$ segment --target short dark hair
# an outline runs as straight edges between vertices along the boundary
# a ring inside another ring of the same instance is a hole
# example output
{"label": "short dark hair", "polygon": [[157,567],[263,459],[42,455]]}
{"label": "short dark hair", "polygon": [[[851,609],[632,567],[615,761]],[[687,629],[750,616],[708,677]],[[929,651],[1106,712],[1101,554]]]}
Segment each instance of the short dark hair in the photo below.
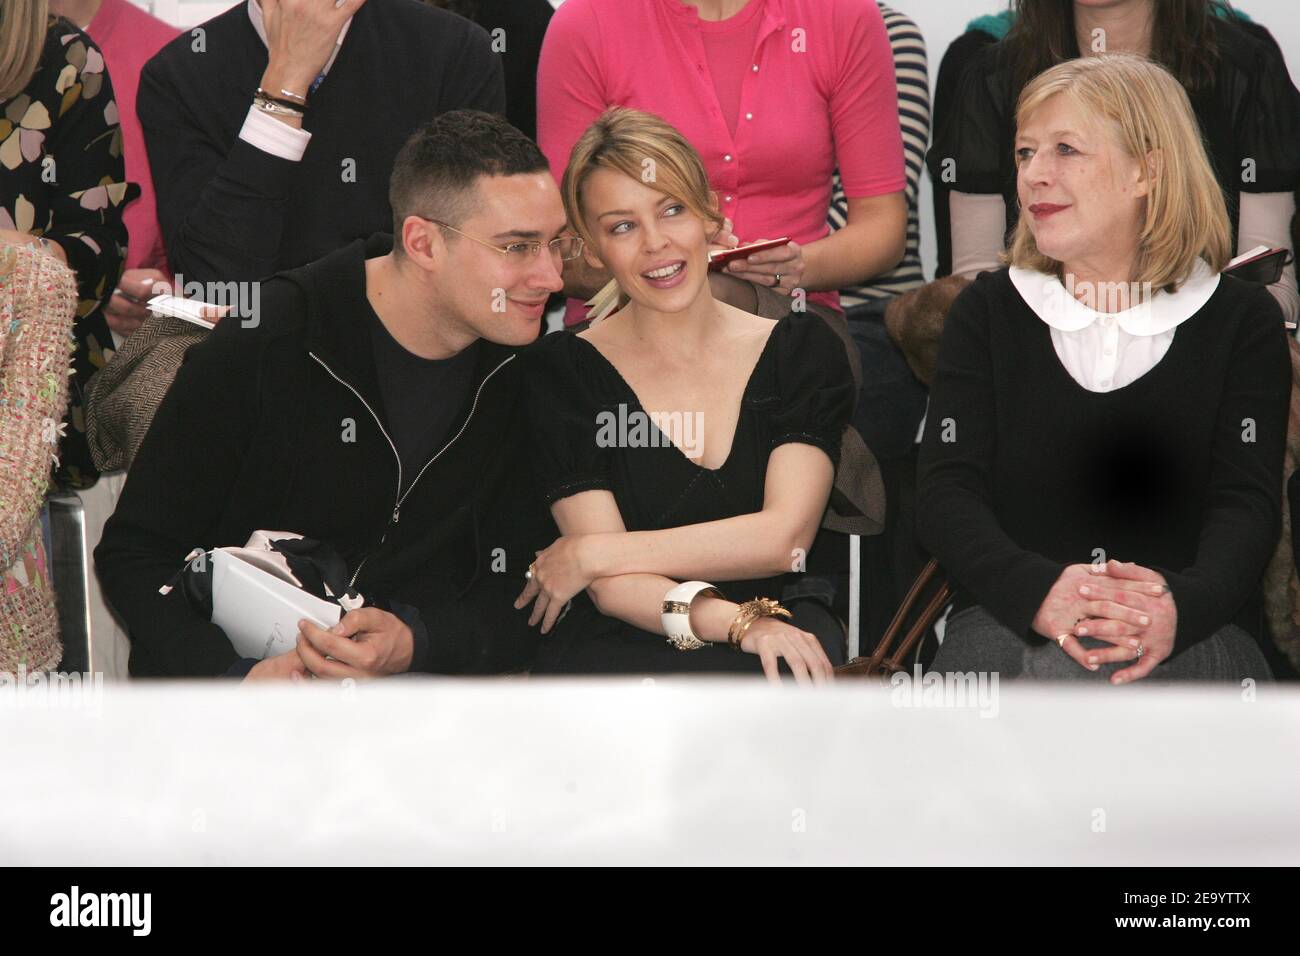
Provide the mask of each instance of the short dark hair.
{"label": "short dark hair", "polygon": [[474,189],[479,176],[516,175],[550,170],[546,158],[534,142],[500,116],[476,110],[457,110],[444,113],[415,131],[398,153],[390,181],[389,198],[394,217],[394,250],[402,252],[401,227],[406,217],[412,215],[439,219],[455,227],[473,214],[475,205]]}

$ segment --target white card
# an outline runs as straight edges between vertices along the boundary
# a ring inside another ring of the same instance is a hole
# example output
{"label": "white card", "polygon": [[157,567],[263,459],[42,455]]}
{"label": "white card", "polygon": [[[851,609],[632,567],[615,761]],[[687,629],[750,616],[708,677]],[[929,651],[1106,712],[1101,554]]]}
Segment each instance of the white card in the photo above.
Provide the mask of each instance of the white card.
{"label": "white card", "polygon": [[212,553],[213,605],[212,621],[224,630],[240,657],[260,659],[281,654],[296,647],[299,620],[306,619],[326,629],[338,623],[343,609],[337,604],[325,601],[218,548]]}

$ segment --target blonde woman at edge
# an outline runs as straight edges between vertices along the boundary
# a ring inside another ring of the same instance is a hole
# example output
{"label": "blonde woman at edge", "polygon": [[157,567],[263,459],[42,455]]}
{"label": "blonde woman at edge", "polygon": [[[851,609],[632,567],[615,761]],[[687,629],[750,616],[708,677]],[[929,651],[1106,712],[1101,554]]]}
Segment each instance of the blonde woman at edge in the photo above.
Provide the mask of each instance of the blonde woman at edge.
{"label": "blonde woman at edge", "polygon": [[[628,109],[611,109],[576,143],[561,185],[567,214],[584,240],[589,265],[611,271],[628,303],[619,312],[585,329],[548,336],[534,351],[526,379],[538,479],[562,536],[538,556],[517,607],[535,599],[531,618],[546,632],[533,673],[739,672],[778,678],[784,667],[800,682],[828,680],[843,651],[843,631],[825,607],[809,600],[796,604],[789,620],[776,601],[789,574],[800,569],[826,509],[854,391],[844,345],[818,316],[795,312],[773,322],[715,300],[708,279],[708,238],[722,222],[700,158],[679,132],[656,116]],[[569,598],[575,599],[569,613],[554,625]]]}
{"label": "blonde woman at edge", "polygon": [[1291,376],[1282,313],[1267,289],[1219,274],[1230,256],[1229,220],[1186,94],[1166,69],[1133,54],[1071,60],[1046,70],[1026,86],[1017,105],[1015,147],[1021,215],[1009,252],[1010,267],[981,274],[955,301],[946,320],[920,460],[917,514],[921,540],[959,586],[959,598],[933,665],[939,671],[995,671],[1009,677],[1098,681],[1267,679],[1271,674],[1261,652],[1260,577],[1279,540],[1283,454]]}

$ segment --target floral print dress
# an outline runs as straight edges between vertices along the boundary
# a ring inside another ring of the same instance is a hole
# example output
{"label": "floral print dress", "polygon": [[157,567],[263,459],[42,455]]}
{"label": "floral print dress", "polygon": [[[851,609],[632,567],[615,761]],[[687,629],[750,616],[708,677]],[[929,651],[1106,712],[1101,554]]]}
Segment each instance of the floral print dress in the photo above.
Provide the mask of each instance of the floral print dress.
{"label": "floral print dress", "polygon": [[59,451],[58,482],[69,487],[86,487],[97,478],[85,439],[83,399],[85,383],[113,355],[113,343],[103,312],[124,267],[128,234],[122,220],[123,205],[139,195],[139,186],[126,182],[117,105],[101,53],[89,37],[66,20],[51,18],[40,63],[26,90],[0,104],[0,227],[47,238],[62,247],[77,277],[78,297],[74,335],[76,340],[67,429]]}

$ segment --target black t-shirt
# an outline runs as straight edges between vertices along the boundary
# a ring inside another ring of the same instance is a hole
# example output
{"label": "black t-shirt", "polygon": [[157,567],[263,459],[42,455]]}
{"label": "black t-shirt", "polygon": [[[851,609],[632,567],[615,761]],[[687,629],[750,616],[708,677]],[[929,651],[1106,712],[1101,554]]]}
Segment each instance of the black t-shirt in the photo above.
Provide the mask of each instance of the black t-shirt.
{"label": "black t-shirt", "polygon": [[407,488],[425,465],[445,443],[468,412],[467,401],[473,384],[479,349],[477,341],[451,358],[436,360],[424,359],[410,352],[394,339],[372,311],[371,334],[377,376],[384,405],[386,426],[401,461],[403,489]]}
{"label": "black t-shirt", "polygon": [[[1261,25],[1216,17],[1212,22],[1220,56],[1213,87],[1188,93],[1216,176],[1224,192],[1235,248],[1238,225],[1238,199],[1240,192],[1290,192],[1300,186],[1300,95],[1291,81],[1282,53],[1273,37]],[[948,204],[951,190],[971,194],[1001,194],[1005,200],[1007,236],[1014,229],[1019,213],[1014,152],[1016,88],[1006,44],[975,28],[954,41],[943,58],[936,86],[933,141],[927,159],[933,185],[938,254],[937,277],[951,273],[951,235]]]}

